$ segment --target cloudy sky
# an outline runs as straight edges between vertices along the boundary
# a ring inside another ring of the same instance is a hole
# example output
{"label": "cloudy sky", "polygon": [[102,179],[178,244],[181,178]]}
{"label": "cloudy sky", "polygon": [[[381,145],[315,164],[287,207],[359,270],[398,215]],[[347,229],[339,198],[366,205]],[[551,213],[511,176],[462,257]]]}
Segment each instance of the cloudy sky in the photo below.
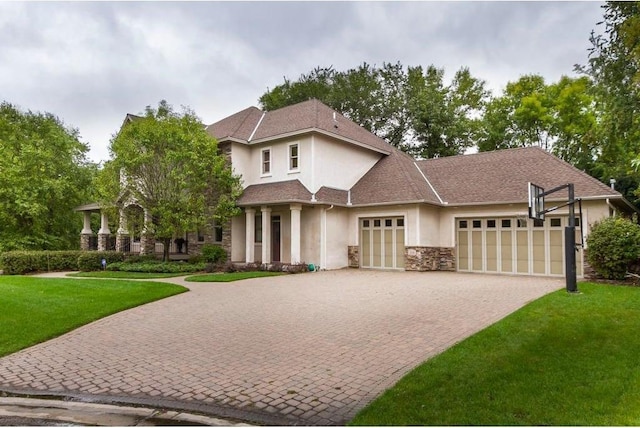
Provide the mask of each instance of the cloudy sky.
{"label": "cloudy sky", "polygon": [[83,140],[91,145],[90,158],[95,161],[107,160],[109,139],[117,131],[127,113],[139,113],[164,98],[176,107],[189,105],[207,125],[254,104],[266,90],[282,83],[285,76],[294,79],[318,66],[332,66],[337,70],[347,70],[365,62],[379,66],[387,62],[416,66],[434,64],[450,76],[459,68],[467,65],[474,76],[484,79],[494,94],[499,94],[506,83],[529,73],[541,73],[550,83],[563,75],[573,75],[573,64],[586,62],[589,34],[603,15],[600,2],[181,2],[0,2],[0,98],[26,110],[50,112],[60,117],[66,124],[79,129]]}

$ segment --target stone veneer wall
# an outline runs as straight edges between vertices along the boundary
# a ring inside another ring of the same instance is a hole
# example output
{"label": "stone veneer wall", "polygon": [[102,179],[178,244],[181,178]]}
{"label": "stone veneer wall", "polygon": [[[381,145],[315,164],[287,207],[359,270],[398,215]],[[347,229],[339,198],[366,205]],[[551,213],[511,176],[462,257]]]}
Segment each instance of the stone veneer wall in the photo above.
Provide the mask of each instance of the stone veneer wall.
{"label": "stone veneer wall", "polygon": [[455,248],[451,247],[433,247],[407,246],[405,249],[405,270],[410,271],[455,271]]}
{"label": "stone veneer wall", "polygon": [[348,267],[353,268],[359,268],[359,246],[348,246]]}
{"label": "stone veneer wall", "polygon": [[228,258],[231,253],[231,220],[223,227],[222,234],[222,242],[215,242],[215,229],[209,225],[203,229],[203,233],[204,241],[198,241],[198,237],[196,232],[191,232],[187,233],[188,245],[188,254],[201,254],[203,245],[208,244],[213,244],[220,245],[227,253]]}
{"label": "stone veneer wall", "polygon": [[93,235],[94,234],[81,234],[80,246],[81,250],[88,251],[90,250],[90,240]]}

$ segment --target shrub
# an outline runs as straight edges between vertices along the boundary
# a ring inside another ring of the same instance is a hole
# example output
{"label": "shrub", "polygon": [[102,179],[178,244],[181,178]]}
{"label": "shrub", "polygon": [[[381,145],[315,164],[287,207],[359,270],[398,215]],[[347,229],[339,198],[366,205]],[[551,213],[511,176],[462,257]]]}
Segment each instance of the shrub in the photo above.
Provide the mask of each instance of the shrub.
{"label": "shrub", "polygon": [[125,254],[121,252],[109,251],[82,251],[77,260],[77,269],[81,271],[95,271],[102,270],[101,260],[105,259],[107,263],[107,267],[111,264],[117,262],[122,262],[125,258]]}
{"label": "shrub", "polygon": [[79,251],[11,251],[0,254],[0,261],[4,274],[8,274],[12,275],[36,272],[61,271],[78,269],[78,256],[83,252]]}
{"label": "shrub", "polygon": [[221,247],[217,245],[209,244],[205,244],[202,248],[202,256],[205,262],[212,263],[217,265],[223,263],[227,260],[227,254],[225,250]]}
{"label": "shrub", "polygon": [[107,270],[114,271],[134,272],[155,273],[190,273],[204,271],[205,269],[205,264],[203,263],[194,264],[178,262],[146,261],[148,262],[134,263],[130,263],[126,262],[107,264]]}
{"label": "shrub", "polygon": [[587,259],[593,269],[605,279],[614,279],[619,280],[624,279],[629,265],[640,257],[640,226],[634,222],[620,217],[610,217],[594,224],[587,240]]}
{"label": "shrub", "polygon": [[152,261],[150,262],[158,261],[158,257],[154,254],[132,254],[134,255],[129,255],[125,256],[125,258],[124,262],[127,263],[138,263],[147,262]]}

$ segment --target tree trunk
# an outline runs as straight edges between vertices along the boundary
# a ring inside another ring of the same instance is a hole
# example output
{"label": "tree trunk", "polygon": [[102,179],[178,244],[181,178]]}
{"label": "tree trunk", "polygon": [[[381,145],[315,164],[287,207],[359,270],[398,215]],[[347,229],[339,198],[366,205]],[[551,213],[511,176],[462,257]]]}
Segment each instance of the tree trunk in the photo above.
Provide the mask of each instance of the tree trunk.
{"label": "tree trunk", "polygon": [[169,260],[169,251],[171,242],[171,238],[164,238],[163,241],[163,260],[164,262],[168,262]]}

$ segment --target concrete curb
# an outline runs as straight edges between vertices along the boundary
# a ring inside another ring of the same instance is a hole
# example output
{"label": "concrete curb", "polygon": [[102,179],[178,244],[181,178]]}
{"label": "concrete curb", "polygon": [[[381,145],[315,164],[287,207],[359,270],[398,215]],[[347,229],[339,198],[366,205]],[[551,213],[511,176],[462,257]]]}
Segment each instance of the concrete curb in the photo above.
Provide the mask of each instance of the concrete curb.
{"label": "concrete curb", "polygon": [[136,407],[96,403],[78,402],[54,399],[15,397],[0,397],[0,425],[4,425],[3,420],[10,420],[22,425],[49,425],[54,422],[84,426],[215,426],[252,426],[247,424],[234,422],[214,417],[178,411],[145,407]]}

